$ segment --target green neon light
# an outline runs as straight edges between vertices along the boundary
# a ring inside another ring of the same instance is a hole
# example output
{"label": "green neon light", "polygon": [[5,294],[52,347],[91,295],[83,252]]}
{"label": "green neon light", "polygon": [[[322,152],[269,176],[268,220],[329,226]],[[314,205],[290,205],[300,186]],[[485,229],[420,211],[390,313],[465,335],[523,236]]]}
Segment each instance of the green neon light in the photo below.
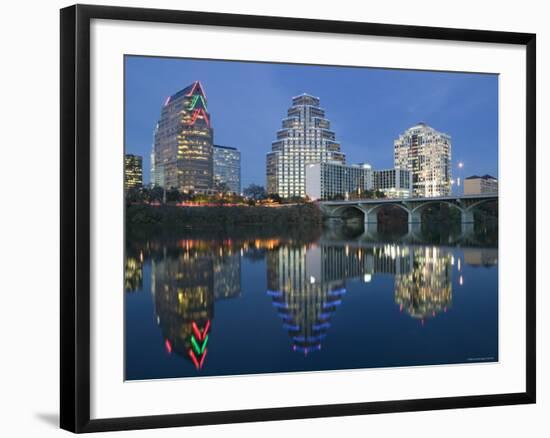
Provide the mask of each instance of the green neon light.
{"label": "green neon light", "polygon": [[207,109],[207,105],[205,100],[203,96],[201,95],[199,96],[202,102],[203,107],[206,111]]}
{"label": "green neon light", "polygon": [[191,338],[191,342],[193,349],[197,355],[200,355],[204,353],[206,346],[208,342],[208,338],[209,336],[207,334],[202,344],[202,346],[200,346],[196,339],[194,335],[192,335]]}
{"label": "green neon light", "polygon": [[206,335],[206,336],[203,342],[201,350],[201,354],[203,354],[206,347],[208,341],[209,335]]}
{"label": "green neon light", "polygon": [[194,95],[188,109],[190,110],[194,109],[199,99],[201,100],[203,108],[207,111],[207,107],[206,102],[203,97],[202,95]]}
{"label": "green neon light", "polygon": [[201,354],[201,349],[196,340],[194,336],[192,336],[191,339],[191,343],[193,347],[194,351],[195,349],[196,354]]}

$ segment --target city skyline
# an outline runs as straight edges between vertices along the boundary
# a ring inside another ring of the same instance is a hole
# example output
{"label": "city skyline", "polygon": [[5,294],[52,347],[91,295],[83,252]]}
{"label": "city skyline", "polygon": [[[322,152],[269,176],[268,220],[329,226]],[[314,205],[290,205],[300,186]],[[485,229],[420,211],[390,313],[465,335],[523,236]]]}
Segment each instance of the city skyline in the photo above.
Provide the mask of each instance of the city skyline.
{"label": "city skyline", "polygon": [[[375,168],[393,168],[393,142],[407,129],[423,120],[439,131],[449,133],[453,139],[453,174],[459,161],[464,163],[463,176],[489,173],[498,177],[498,79],[497,75],[413,71],[349,67],[335,67],[224,61],[210,61],[126,56],[126,93],[125,110],[126,152],[143,156],[143,169],[149,169],[153,131],[166,98],[199,79],[206,91],[216,143],[234,145],[242,154],[241,187],[254,183],[266,186],[265,168],[256,164],[270,151],[274,132],[280,131],[281,115],[287,112],[289,99],[303,93],[319,96],[348,163],[368,162]],[[144,184],[149,182],[149,172],[144,170]]]}

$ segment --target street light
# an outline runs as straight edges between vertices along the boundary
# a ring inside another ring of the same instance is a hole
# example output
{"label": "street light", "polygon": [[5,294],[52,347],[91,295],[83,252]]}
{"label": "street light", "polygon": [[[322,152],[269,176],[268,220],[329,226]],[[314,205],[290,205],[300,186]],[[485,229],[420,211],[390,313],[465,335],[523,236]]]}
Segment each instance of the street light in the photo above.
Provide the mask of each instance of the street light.
{"label": "street light", "polygon": [[[462,170],[464,166],[464,164],[461,160],[460,162],[458,162],[459,175],[457,178],[457,192],[459,191],[459,188],[461,184],[462,174]],[[459,194],[461,194],[460,193],[456,193]]]}

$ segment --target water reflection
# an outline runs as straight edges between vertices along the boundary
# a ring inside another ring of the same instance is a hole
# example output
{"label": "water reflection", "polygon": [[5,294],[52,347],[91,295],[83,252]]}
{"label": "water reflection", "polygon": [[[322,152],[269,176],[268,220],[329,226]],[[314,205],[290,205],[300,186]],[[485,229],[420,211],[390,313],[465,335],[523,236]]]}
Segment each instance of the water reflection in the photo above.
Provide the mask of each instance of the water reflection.
{"label": "water reflection", "polygon": [[267,294],[272,297],[272,303],[283,323],[283,327],[288,331],[293,343],[293,350],[302,352],[307,355],[310,351],[321,350],[321,342],[331,325],[330,320],[332,315],[341,303],[342,297],[346,292],[345,285],[343,278],[333,277],[326,277],[324,268],[323,249],[314,245],[292,246],[282,246],[267,254],[267,267],[268,289]]}
{"label": "water reflection", "polygon": [[411,250],[411,262],[412,266],[409,272],[396,275],[395,284],[395,301],[401,311],[404,311],[413,318],[420,319],[423,323],[426,318],[434,317],[441,312],[446,312],[452,305],[452,266],[453,256],[449,251],[435,247],[421,247]]}
{"label": "water reflection", "polygon": [[[321,343],[331,325],[330,318],[342,302],[347,291],[345,282],[354,279],[369,283],[378,275],[390,275],[394,277],[395,291],[394,300],[400,311],[422,321],[450,308],[452,304],[452,251],[431,246],[412,246],[396,244],[361,244],[343,243],[339,245],[334,244],[312,245],[294,248],[283,247],[268,254],[268,294],[273,298],[273,305],[284,322],[283,326],[288,330],[293,342],[293,350],[306,353],[321,349]],[[479,251],[472,249],[471,254]]]}
{"label": "water reflection", "polygon": [[[393,313],[392,318],[410,318],[422,326],[428,321],[453,310],[453,288],[463,287],[466,282],[464,266],[489,267],[498,264],[498,250],[494,248],[465,248],[406,242],[388,243],[357,239],[326,233],[322,236],[306,237],[210,238],[188,236],[182,239],[162,238],[134,239],[127,250],[125,273],[126,292],[149,290],[152,298],[154,314],[166,354],[186,358],[197,371],[208,367],[206,358],[213,339],[217,336],[216,309],[221,300],[234,300],[242,296],[243,282],[252,281],[242,274],[242,260],[264,270],[265,285],[263,291],[258,290],[271,304],[273,317],[277,319],[290,340],[287,346],[291,352],[306,357],[315,352],[315,356],[331,355],[322,350],[327,335],[346,338],[339,328],[333,328],[335,316],[350,294],[361,294],[366,306],[380,306],[380,311]],[[379,279],[393,281],[393,309],[387,307],[384,300],[370,301],[368,295]],[[150,262],[150,288],[144,285],[144,266]],[[250,336],[263,336],[261,327],[251,327]],[[278,335],[268,334],[264,342],[276,344]],[[254,312],[254,307],[242,304],[241,313]],[[358,320],[353,322],[359,326],[366,321]]]}
{"label": "water reflection", "polygon": [[197,369],[201,369],[207,356],[211,322],[214,317],[214,301],[238,297],[241,289],[240,254],[234,251],[230,242],[210,242],[199,240],[186,239],[178,241],[175,248],[162,247],[162,255],[152,261],[151,286],[157,322],[161,329],[166,349],[170,353],[177,353],[190,359]]}
{"label": "water reflection", "polygon": [[140,258],[133,257],[129,255],[126,257],[125,266],[125,290],[129,292],[135,292],[142,289],[143,285],[143,258],[142,253]]}

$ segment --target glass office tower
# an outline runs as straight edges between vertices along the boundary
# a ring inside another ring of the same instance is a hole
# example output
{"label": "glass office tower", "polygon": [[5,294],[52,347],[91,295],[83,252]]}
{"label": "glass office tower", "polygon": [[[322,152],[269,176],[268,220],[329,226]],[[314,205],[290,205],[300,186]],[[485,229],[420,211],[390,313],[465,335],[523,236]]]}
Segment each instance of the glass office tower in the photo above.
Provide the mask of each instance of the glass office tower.
{"label": "glass office tower", "polygon": [[271,194],[277,194],[283,198],[298,197],[305,197],[305,164],[331,161],[345,164],[345,155],[340,150],[340,144],[336,141],[334,132],[330,130],[330,121],[325,118],[325,112],[320,106],[320,99],[307,94],[303,94],[293,98],[286,117],[282,122],[282,129],[277,132],[277,139],[272,144],[272,151],[268,153],[266,161],[267,191]]}
{"label": "glass office tower", "polygon": [[241,191],[241,155],[239,150],[233,147],[217,145],[214,145],[213,153],[214,167],[214,188],[217,190],[226,190],[239,195]]}
{"label": "glass office tower", "polygon": [[206,95],[200,82],[196,81],[182,90],[167,98],[162,108],[160,118],[155,128],[152,167],[153,171],[152,180],[155,184],[167,188],[176,188],[183,192],[192,192],[205,193],[213,189],[213,132],[210,116],[208,112]]}

